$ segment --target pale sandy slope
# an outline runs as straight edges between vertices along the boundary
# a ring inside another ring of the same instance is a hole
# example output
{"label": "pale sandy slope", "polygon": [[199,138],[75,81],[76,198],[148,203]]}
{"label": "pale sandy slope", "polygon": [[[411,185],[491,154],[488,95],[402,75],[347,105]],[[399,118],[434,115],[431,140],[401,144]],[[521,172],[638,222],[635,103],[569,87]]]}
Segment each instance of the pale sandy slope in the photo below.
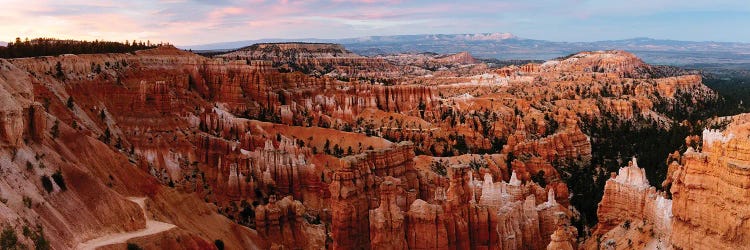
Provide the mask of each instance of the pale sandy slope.
{"label": "pale sandy slope", "polygon": [[133,238],[145,236],[160,233],[176,227],[175,225],[167,223],[151,220],[145,213],[145,197],[129,197],[128,199],[138,204],[143,211],[146,222],[146,228],[140,230],[128,232],[110,234],[84,242],[78,245],[75,249],[95,249],[99,247],[120,243],[124,243],[128,240]]}

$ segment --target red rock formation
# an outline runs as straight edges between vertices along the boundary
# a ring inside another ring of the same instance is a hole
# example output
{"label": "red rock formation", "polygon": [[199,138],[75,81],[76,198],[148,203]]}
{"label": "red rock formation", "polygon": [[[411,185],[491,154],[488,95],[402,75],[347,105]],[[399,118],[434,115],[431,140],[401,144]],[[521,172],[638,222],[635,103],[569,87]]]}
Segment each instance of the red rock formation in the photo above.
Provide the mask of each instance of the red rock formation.
{"label": "red rock formation", "polygon": [[485,207],[490,215],[497,214],[497,223],[490,216],[489,225],[497,224],[496,232],[497,240],[490,239],[488,247],[494,248],[496,243],[503,249],[516,249],[520,248],[543,249],[549,241],[551,235],[562,221],[558,217],[562,216],[568,221],[571,215],[570,211],[558,203],[556,199],[554,189],[550,189],[546,192],[534,183],[523,185],[513,176],[510,183],[492,183],[492,179],[486,175],[482,187],[482,197],[479,202],[480,208]]}
{"label": "red rock formation", "polygon": [[406,221],[404,215],[404,213],[398,205],[396,200],[400,193],[400,180],[390,177],[386,177],[379,187],[380,195],[380,207],[369,211],[370,233],[370,246],[374,249],[407,249],[407,244],[405,234]]}
{"label": "red rock formation", "polygon": [[655,232],[661,237],[668,237],[671,232],[672,216],[672,200],[666,199],[660,194],[656,192],[654,188],[650,186],[646,178],[644,170],[638,167],[635,157],[629,164],[629,166],[621,168],[618,174],[613,173],[611,178],[607,182],[605,186],[604,195],[599,205],[597,212],[599,220],[594,234],[602,234],[608,231],[626,221],[630,221],[645,220],[655,225]]}
{"label": "red rock formation", "polygon": [[[223,238],[230,249],[262,248],[409,249],[533,249],[577,247],[567,222],[576,215],[568,209],[568,191],[555,168],[586,161],[591,157],[591,143],[578,124],[608,112],[635,118],[634,113],[651,114],[657,92],[667,98],[687,89],[701,88],[700,77],[688,76],[649,80],[648,66],[626,52],[587,52],[556,62],[492,69],[483,64],[444,67],[475,62],[466,52],[445,57],[424,54],[363,58],[332,45],[262,45],[214,60],[166,47],[129,54],[86,55],[0,60],[0,145],[2,166],[11,166],[13,176],[0,183],[13,188],[11,192],[8,218],[38,218],[54,236],[55,248],[74,248],[77,243],[110,232],[130,231],[142,228],[143,218],[128,219],[137,211],[120,196],[149,196],[154,200],[148,214],[178,227],[173,231],[140,239],[145,246],[178,246],[176,238],[186,239],[185,248]],[[614,183],[602,208],[602,226],[621,222],[612,214],[642,211],[651,219],[653,191],[637,192]],[[55,169],[36,167],[42,164],[60,169],[73,183],[66,194],[56,182],[51,191],[27,193],[23,190],[40,190],[39,178]],[[423,157],[465,154],[447,159],[446,172],[415,164],[415,151]],[[60,208],[47,206],[24,210],[21,197],[30,195],[34,204],[51,204]],[[540,170],[544,171],[545,189],[530,181]],[[643,209],[628,209],[619,199],[630,199]],[[324,155],[326,140],[338,147],[338,151]],[[81,206],[83,222],[74,221],[73,213]],[[260,235],[228,219],[259,229]],[[62,75],[52,74],[60,61]],[[654,229],[663,231],[666,226],[656,223]],[[511,152],[516,158],[507,167]],[[287,68],[298,72],[282,73]]]}
{"label": "red rock formation", "polygon": [[0,81],[0,146],[18,147],[21,143],[22,137],[26,127],[33,121],[28,119],[29,105],[34,100],[30,83],[31,79],[26,74],[9,62],[5,60],[0,60],[0,73],[4,76]]}
{"label": "red rock formation", "polygon": [[444,64],[473,64],[478,62],[470,53],[466,52],[462,52],[454,54],[440,57],[434,59],[436,62]]}
{"label": "red rock formation", "polygon": [[555,231],[551,236],[551,241],[547,248],[545,249],[549,250],[572,250],[574,249],[577,233],[574,227],[566,226],[563,224],[559,224],[557,229]]}
{"label": "red rock formation", "polygon": [[[404,142],[391,149],[374,151],[368,151],[362,154],[343,158],[340,162],[341,166],[335,171],[330,187],[331,197],[332,229],[333,249],[347,249],[359,246],[369,246],[370,235],[369,210],[377,208],[377,200],[381,198],[377,188],[383,177],[390,176],[401,179],[406,186],[406,190],[419,190],[418,183],[409,179],[414,177],[407,174],[407,170],[412,169],[414,153],[412,143]],[[403,196],[394,201],[399,207],[403,207],[402,212],[411,202]],[[412,199],[417,199],[414,195]]]}
{"label": "red rock formation", "polygon": [[307,245],[315,240],[309,238],[315,237],[315,235],[309,235],[305,229],[310,226],[304,221],[303,216],[305,212],[305,206],[299,201],[294,200],[289,196],[277,201],[275,196],[271,196],[267,205],[259,205],[255,210],[256,228],[261,235],[268,238],[269,241],[276,244],[298,249],[314,249],[315,246]]}
{"label": "red rock formation", "polygon": [[[12,147],[12,159],[3,158],[3,176],[0,181],[3,186],[14,187],[1,190],[3,198],[13,202],[3,206],[2,220],[18,227],[41,225],[53,249],[72,249],[84,241],[117,233],[141,230],[146,226],[145,218],[138,205],[126,200],[123,196],[147,196],[158,200],[154,205],[157,209],[146,214],[159,216],[158,220],[175,225],[188,244],[203,244],[221,238],[229,248],[263,248],[266,243],[251,230],[236,228],[236,224],[219,215],[202,200],[194,196],[184,196],[158,184],[157,180],[140,170],[133,162],[139,163],[141,155],[146,163],[150,157],[159,166],[178,168],[196,158],[190,154],[183,154],[188,137],[172,131],[186,131],[190,126],[187,118],[190,111],[203,104],[194,99],[195,95],[186,94],[188,79],[180,70],[195,64],[200,58],[172,47],[126,55],[122,54],[67,56],[0,60],[0,100],[3,104],[0,109],[0,148]],[[147,236],[155,241],[166,241],[174,235],[171,231]],[[51,76],[58,61],[61,65],[63,76]],[[153,150],[147,144],[158,145],[162,148],[172,148],[175,152]],[[39,184],[40,179],[50,179],[50,176],[63,176],[53,178],[51,186]],[[93,72],[93,65],[101,65],[101,72]],[[130,139],[138,144],[139,150],[133,150]],[[17,171],[6,171],[8,166],[16,166]],[[168,142],[173,142],[174,148],[162,146]]]}
{"label": "red rock formation", "polygon": [[[732,122],[725,131],[705,130],[702,135],[703,143],[701,153],[691,147],[683,154],[669,156],[675,161],[670,164],[668,180],[663,183],[667,186],[671,185],[672,200],[666,199],[649,186],[642,169],[638,168],[634,159],[630,166],[621,169],[618,175],[614,175],[606,183],[604,196],[598,210],[599,223],[592,238],[584,244],[584,248],[593,249],[600,247],[615,247],[619,249],[638,247],[670,247],[678,249],[743,249],[748,243],[743,234],[748,231],[742,223],[744,202],[742,194],[747,177],[741,165],[750,159],[746,138],[749,119],[747,114],[731,118]],[[597,242],[593,242],[596,236]]]}
{"label": "red rock formation", "polygon": [[315,43],[265,43],[252,45],[226,54],[218,55],[218,57],[224,58],[230,60],[242,59],[243,60],[261,60],[268,61],[284,69],[294,71],[300,71],[316,75],[334,75],[344,77],[392,77],[398,75],[399,68],[381,59],[375,58],[363,57],[355,54],[347,50],[341,45],[337,44]]}
{"label": "red rock formation", "polygon": [[615,73],[621,76],[631,77],[640,75],[640,72],[649,67],[633,54],[623,51],[593,51],[591,52],[582,52],[571,56],[559,61],[549,61],[542,65],[542,71],[551,71],[549,70],[560,71],[589,72]]}
{"label": "red rock formation", "polygon": [[538,155],[550,162],[565,159],[580,159],[584,161],[590,161],[591,155],[591,144],[589,138],[576,126],[574,127],[560,131],[548,137],[537,140],[527,140],[525,132],[522,127],[514,134],[508,138],[508,142],[503,148],[503,153],[507,153],[512,152],[517,155],[525,154]]}
{"label": "red rock formation", "polygon": [[446,217],[444,220],[447,227],[449,248],[454,249],[469,249],[471,245],[470,231],[469,228],[470,210],[469,212],[470,203],[474,198],[471,186],[471,170],[465,165],[450,166],[448,173],[450,180],[450,185],[446,192],[446,197],[444,209]]}
{"label": "red rock formation", "polygon": [[591,237],[581,247],[585,249],[595,249],[613,247],[620,249],[643,247],[657,247],[662,248],[667,246],[672,230],[673,217],[672,216],[673,202],[650,186],[643,169],[639,168],[635,158],[626,167],[620,168],[617,174],[613,173],[610,179],[606,183],[603,197],[598,207],[597,214],[599,221],[595,228]]}
{"label": "red rock formation", "polygon": [[445,224],[445,220],[446,216],[441,206],[436,204],[430,204],[420,199],[412,203],[407,214],[407,226],[406,237],[408,241],[408,249],[420,250],[421,249],[428,249],[445,250],[449,249],[448,236],[448,231]]}
{"label": "red rock formation", "polygon": [[724,132],[707,130],[703,132],[703,141],[702,152],[697,152],[690,147],[682,156],[682,162],[670,177],[672,181],[671,191],[673,196],[673,204],[672,211],[674,215],[671,241],[674,247],[682,249],[705,249],[709,248],[724,249],[739,249],[746,248],[750,243],[748,233],[750,229],[744,221],[748,214],[747,205],[747,190],[750,173],[746,168],[749,160],[750,145],[746,139],[748,123],[748,115],[742,115],[734,118],[732,122]]}

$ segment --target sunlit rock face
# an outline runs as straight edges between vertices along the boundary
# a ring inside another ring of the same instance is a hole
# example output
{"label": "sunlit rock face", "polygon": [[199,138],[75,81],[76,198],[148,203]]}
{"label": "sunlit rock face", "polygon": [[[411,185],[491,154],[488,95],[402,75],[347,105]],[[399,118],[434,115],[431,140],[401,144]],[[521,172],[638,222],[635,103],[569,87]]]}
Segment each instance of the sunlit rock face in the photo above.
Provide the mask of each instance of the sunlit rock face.
{"label": "sunlit rock face", "polygon": [[405,214],[398,205],[396,200],[398,195],[401,190],[399,188],[400,180],[390,177],[386,177],[384,181],[380,184],[379,190],[380,194],[380,205],[375,209],[369,211],[371,248],[376,249],[407,249],[407,244],[405,234],[406,219]]}
{"label": "sunlit rock face", "polygon": [[[0,62],[0,73],[3,77],[0,80],[0,147],[18,147],[22,142],[25,131],[27,136],[33,135],[38,136],[39,132],[33,129],[43,125],[41,117],[43,114],[38,112],[34,116],[34,111],[38,109],[38,106],[32,106],[34,99],[31,82],[32,78],[9,61],[2,59]],[[33,124],[34,120],[38,124]]]}
{"label": "sunlit rock face", "polygon": [[638,168],[635,157],[628,166],[622,168],[607,181],[603,198],[598,208],[599,221],[591,237],[582,246],[587,249],[608,248],[622,249],[658,247],[662,249],[744,249],[748,243],[745,236],[749,231],[742,222],[746,212],[744,206],[748,202],[744,195],[747,185],[748,174],[742,166],[750,160],[750,147],[746,141],[750,125],[750,116],[744,114],[728,118],[731,122],[725,129],[719,130],[706,129],[702,133],[702,143],[700,150],[690,147],[682,154],[670,157],[669,174],[663,185],[670,188],[671,199],[666,198],[666,193],[654,191],[646,179],[642,168]]}
{"label": "sunlit rock face", "polygon": [[635,157],[626,166],[619,169],[618,173],[614,173],[606,183],[603,197],[598,207],[597,214],[599,221],[594,230],[593,236],[582,245],[587,249],[594,249],[601,247],[617,246],[617,248],[642,247],[657,241],[661,247],[668,246],[668,241],[672,231],[672,200],[665,198],[665,194],[657,192],[654,187],[650,186],[646,178],[644,169],[640,168]]}
{"label": "sunlit rock face", "polygon": [[672,243],[676,248],[687,249],[713,248],[730,249],[745,249],[749,243],[750,227],[743,222],[750,212],[747,208],[750,182],[750,170],[746,167],[750,165],[750,144],[747,139],[750,119],[746,113],[735,117],[725,130],[704,130],[703,135],[703,144],[700,152],[690,148],[683,154],[679,165],[672,165],[671,184],[674,217]]}

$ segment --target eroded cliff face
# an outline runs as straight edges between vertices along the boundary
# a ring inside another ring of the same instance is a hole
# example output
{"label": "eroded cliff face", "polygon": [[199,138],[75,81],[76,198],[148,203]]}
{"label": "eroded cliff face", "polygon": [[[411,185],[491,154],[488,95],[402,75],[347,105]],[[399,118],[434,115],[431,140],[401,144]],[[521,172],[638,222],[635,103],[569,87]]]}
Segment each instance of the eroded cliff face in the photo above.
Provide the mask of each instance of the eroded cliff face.
{"label": "eroded cliff face", "polygon": [[[475,180],[472,169],[466,164],[451,165],[447,167],[448,178],[436,176],[428,177],[416,170],[412,160],[402,161],[400,156],[391,149],[391,157],[395,156],[394,160],[375,165],[368,165],[382,153],[373,152],[354,158],[344,158],[345,166],[336,171],[331,187],[331,200],[333,249],[348,249],[366,246],[373,249],[463,249],[475,248],[496,249],[544,249],[559,226],[565,225],[575,215],[566,207],[559,204],[557,198],[567,204],[567,196],[556,197],[552,184],[545,189],[532,182],[523,183],[513,174],[509,182],[494,182],[490,173],[486,173],[483,180]],[[557,236],[558,240],[575,244],[575,237],[562,239],[570,234]],[[377,166],[390,166],[379,170]],[[398,146],[403,149],[411,144]]]}
{"label": "eroded cliff face", "polygon": [[[385,247],[396,247],[388,244],[379,232],[371,232],[370,228],[374,228],[386,235],[392,225],[385,226],[387,220],[393,220],[393,216],[402,218],[397,220],[402,220],[403,214],[395,213],[394,204],[402,211],[416,199],[416,192],[419,188],[413,166],[413,145],[407,142],[396,145],[394,148],[376,151],[371,151],[341,159],[340,166],[335,172],[330,186],[331,196],[331,206],[333,249],[349,249],[370,245],[370,236],[376,236],[381,239],[375,242]],[[370,212],[378,207],[382,207],[381,212]],[[402,230],[399,234],[403,235],[403,227],[396,226]]]}
{"label": "eroded cliff face", "polygon": [[669,240],[672,235],[673,211],[672,200],[665,198],[666,194],[658,192],[648,182],[643,169],[639,167],[635,158],[625,167],[620,168],[618,173],[613,173],[605,186],[604,195],[598,207],[597,214],[599,221],[591,236],[583,245],[585,249],[628,249],[656,247],[663,249],[671,247]]}
{"label": "eroded cliff face", "polygon": [[[3,104],[0,134],[1,161],[0,196],[4,202],[0,206],[3,226],[21,232],[23,227],[40,228],[53,249],[66,249],[95,245],[111,237],[146,230],[149,241],[138,241],[146,247],[156,242],[178,248],[212,248],[214,239],[222,239],[226,245],[235,248],[266,248],[266,243],[255,231],[244,228],[216,213],[216,208],[195,196],[183,194],[160,184],[158,180],[139,168],[138,155],[148,159],[147,146],[134,150],[136,143],[127,141],[134,134],[153,133],[156,126],[168,130],[189,126],[173,122],[164,122],[162,114],[178,110],[187,101],[178,99],[169,87],[178,86],[183,77],[166,74],[157,80],[150,78],[148,71],[160,67],[164,72],[200,61],[174,49],[156,50],[127,55],[113,54],[32,58],[0,61],[0,100]],[[128,92],[123,84],[112,89],[112,85],[133,83],[120,80],[123,75],[132,73],[136,65],[146,68],[143,77],[150,81],[137,81]],[[28,246],[34,246],[32,236],[23,235],[19,241]],[[145,197],[147,206],[142,207],[129,196]],[[154,220],[169,226],[154,229]],[[57,61],[61,66],[61,74],[54,73]],[[93,85],[91,90],[78,89]],[[86,93],[98,93],[91,96]]]}
{"label": "eroded cliff face", "polygon": [[255,227],[261,235],[267,238],[271,243],[271,248],[284,247],[284,246],[297,249],[318,249],[325,248],[325,235],[323,225],[313,225],[309,223],[303,218],[306,209],[302,202],[294,200],[289,196],[277,201],[275,196],[271,196],[267,205],[259,205],[255,210],[255,218],[256,222]]}
{"label": "eroded cliff face", "polygon": [[[657,247],[661,249],[746,249],[748,244],[745,236],[750,230],[744,226],[744,205],[747,201],[742,194],[746,188],[745,181],[747,179],[742,166],[747,159],[747,129],[750,125],[750,116],[745,114],[727,118],[731,122],[724,130],[705,129],[702,134],[702,144],[699,149],[689,147],[683,154],[675,153],[669,157],[670,162],[667,180],[663,182],[663,186],[670,189],[672,199],[666,199],[666,193],[656,191],[649,184],[642,169],[638,167],[635,159],[626,167],[622,168],[607,181],[604,196],[598,208],[599,221],[591,237],[582,245],[586,249],[597,249],[601,248],[616,249],[651,248]],[[685,140],[690,144],[693,138],[689,138]]]}
{"label": "eroded cliff face", "polygon": [[342,45],[323,43],[265,43],[248,46],[235,51],[217,56],[230,60],[263,61],[270,61],[275,66],[285,71],[295,71],[318,76],[327,75],[344,79],[355,78],[383,78],[396,77],[401,72],[400,68],[381,59],[360,56],[345,49]]}
{"label": "eroded cliff face", "polygon": [[397,203],[400,192],[404,192],[400,188],[400,180],[392,177],[386,177],[384,181],[380,184],[379,190],[380,194],[380,204],[376,209],[370,210],[369,214],[370,230],[370,244],[373,249],[407,249],[407,244],[405,234],[405,214]]}
{"label": "eroded cliff face", "polygon": [[[701,87],[699,76],[677,76],[666,78],[650,74],[649,67],[625,52],[586,53],[554,64],[530,64],[493,70],[464,53],[453,55],[405,55],[377,58],[360,57],[327,45],[295,45],[259,48],[244,54],[210,59],[168,47],[123,54],[81,55],[18,59],[1,62],[0,99],[0,145],[4,169],[9,166],[0,194],[10,200],[2,215],[11,218],[17,230],[24,223],[19,218],[36,215],[57,248],[69,248],[112,233],[142,230],[150,219],[174,225],[174,229],[134,240],[143,246],[208,247],[219,238],[230,248],[349,249],[576,249],[576,230],[569,225],[578,215],[570,205],[571,194],[559,169],[587,166],[592,156],[592,139],[584,133],[585,123],[609,114],[621,114],[622,121],[648,115],[666,119],[656,112],[652,93],[658,92],[667,101],[683,91]],[[618,182],[611,185],[605,207],[618,212],[653,211],[649,208],[635,210],[614,201],[623,197],[648,207],[653,194]],[[69,184],[66,192],[54,181],[50,192],[42,191],[41,176],[50,176],[59,168]],[[145,217],[128,196],[148,196]],[[306,65],[316,72],[288,72],[287,68]],[[618,217],[603,212],[610,224],[622,224]],[[25,194],[37,206],[23,208]],[[75,209],[83,210],[81,220],[74,220]],[[301,57],[287,57],[286,51]]]}
{"label": "eroded cliff face", "polygon": [[750,243],[747,236],[750,232],[750,228],[744,222],[748,213],[746,196],[750,171],[746,169],[750,147],[747,140],[748,114],[733,117],[732,123],[723,131],[707,130],[703,132],[702,152],[689,148],[682,156],[680,164],[671,166],[674,170],[670,176],[674,218],[672,237],[671,241],[675,248],[682,249],[699,249],[706,248],[729,249],[745,249]]}

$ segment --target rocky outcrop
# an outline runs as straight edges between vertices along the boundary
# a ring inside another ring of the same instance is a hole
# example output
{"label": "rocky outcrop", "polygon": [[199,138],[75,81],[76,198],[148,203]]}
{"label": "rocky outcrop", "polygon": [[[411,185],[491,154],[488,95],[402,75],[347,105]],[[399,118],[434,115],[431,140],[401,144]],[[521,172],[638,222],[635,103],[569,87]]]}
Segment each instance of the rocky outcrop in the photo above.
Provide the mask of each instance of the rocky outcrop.
{"label": "rocky outcrop", "polygon": [[[368,246],[370,242],[369,236],[380,235],[376,232],[371,234],[370,214],[369,210],[379,207],[377,201],[383,198],[377,188],[386,176],[400,179],[406,190],[419,190],[418,183],[414,181],[415,176],[408,174],[409,170],[413,171],[413,160],[414,156],[413,145],[409,142],[403,142],[392,148],[384,150],[368,151],[362,154],[343,158],[340,162],[341,166],[334,173],[332,182],[329,187],[331,195],[332,236],[334,249],[347,249],[359,246]],[[394,181],[390,180],[391,184],[387,184],[383,187],[388,195],[393,197],[386,197],[388,212],[392,212],[390,205],[392,201],[403,211],[415,199],[417,195],[395,196]]]}
{"label": "rocky outcrop", "polygon": [[274,61],[288,61],[300,58],[320,58],[343,57],[358,57],[357,55],[347,50],[340,44],[322,43],[261,43],[249,46],[230,53],[221,55],[221,57],[232,58],[239,56],[244,56],[257,60],[262,59]]}
{"label": "rocky outcrop", "polygon": [[470,53],[466,52],[461,52],[455,54],[438,57],[434,59],[437,63],[446,64],[473,64],[478,62]]}
{"label": "rocky outcrop", "polygon": [[519,126],[518,130],[508,138],[507,144],[503,146],[503,152],[507,153],[511,152],[517,155],[526,154],[537,155],[545,159],[550,162],[566,159],[579,159],[585,162],[591,161],[591,143],[589,138],[577,126],[560,131],[547,137],[536,140],[527,140],[527,134],[524,130],[524,126]]}
{"label": "rocky outcrop", "polygon": [[379,187],[380,195],[380,207],[369,211],[370,233],[370,245],[372,249],[407,249],[407,244],[405,236],[406,219],[404,213],[398,205],[396,200],[400,194],[400,180],[390,177],[386,177]]}
{"label": "rocky outcrop", "polygon": [[[10,62],[3,59],[0,62],[0,73],[3,77],[0,80],[0,147],[17,147],[21,145],[24,133],[30,131],[26,128],[34,121],[40,122],[43,113],[38,113],[35,117],[31,112],[38,111],[38,107],[30,108],[31,102],[34,101],[31,84],[31,79],[26,72],[22,71]],[[33,136],[39,136],[37,132]]]}
{"label": "rocky outcrop", "polygon": [[576,245],[577,229],[569,224],[569,220],[562,214],[558,214],[557,228],[551,236],[551,240],[549,244],[546,249],[549,250],[569,250],[576,249],[575,247]]}
{"label": "rocky outcrop", "polygon": [[2,121],[0,121],[0,143],[5,146],[16,147],[21,143],[22,135],[24,129],[23,110],[19,104],[15,103],[8,92],[4,89],[0,89],[0,100],[3,100],[2,106],[2,110],[0,110],[0,117],[2,117]]}
{"label": "rocky outcrop", "polygon": [[656,89],[661,96],[673,98],[677,92],[691,92],[694,94],[704,95],[709,93],[711,91],[704,87],[704,86],[701,82],[701,76],[697,75],[687,75],[683,76],[679,76],[657,79],[656,82]]}
{"label": "rocky outcrop", "polygon": [[673,210],[674,217],[671,242],[676,248],[685,249],[701,249],[705,248],[728,249],[739,249],[746,248],[750,243],[749,236],[750,228],[745,221],[749,213],[747,209],[750,174],[748,168],[750,160],[750,144],[747,140],[748,115],[742,115],[735,118],[725,131],[715,131],[707,130],[703,132],[703,140],[702,151],[698,152],[690,147],[682,156],[682,161],[670,177],[672,181],[671,191],[673,196]]}
{"label": "rocky outcrop", "polygon": [[371,78],[382,77],[392,77],[398,75],[399,68],[381,59],[368,57],[363,57],[346,50],[341,44],[319,43],[263,43],[252,45],[241,49],[216,56],[227,60],[267,61],[280,68],[286,70],[297,71],[318,76],[325,75],[337,76],[343,78],[367,77]]}
{"label": "rocky outcrop", "polygon": [[[494,182],[490,174],[485,174],[483,181],[473,179],[470,169],[464,165],[454,165],[449,168],[450,184],[444,196],[434,198],[437,204],[433,205],[421,200],[415,201],[408,212],[407,239],[410,248],[421,249],[463,249],[468,248],[491,249],[544,249],[549,241],[558,224],[570,219],[571,213],[568,209],[558,204],[555,197],[554,189],[546,190],[533,183],[522,184],[513,173],[510,182]],[[415,244],[419,240],[430,242],[429,246]],[[417,230],[424,230],[428,234],[420,235]],[[561,216],[565,219],[557,218]]]}
{"label": "rocky outcrop", "polygon": [[[178,239],[185,239],[186,245],[200,245],[222,238],[229,248],[354,249],[534,249],[578,247],[568,222],[577,215],[568,207],[570,194],[557,168],[587,164],[592,154],[591,140],[580,128],[606,114],[619,114],[623,120],[638,118],[638,113],[662,117],[651,110],[660,99],[678,100],[685,89],[701,88],[700,79],[693,76],[664,77],[652,74],[649,67],[625,52],[590,52],[551,62],[493,69],[465,53],[443,56],[426,53],[365,58],[353,54],[336,44],[265,44],[211,59],[168,47],[123,54],[73,55],[0,61],[0,160],[3,164],[0,198],[9,197],[7,219],[20,229],[20,218],[38,218],[55,238],[55,248],[73,248],[77,243],[109,233],[142,229],[143,219],[127,220],[134,210],[121,196],[149,196],[153,202],[147,213],[177,227],[174,231],[139,239],[146,246],[178,246]],[[613,178],[601,208],[602,228],[616,228],[629,216],[659,221],[661,204],[655,192],[632,183],[637,170]],[[72,182],[67,193],[56,181],[49,192],[38,181],[58,169]],[[668,231],[668,224],[652,222],[655,232]],[[24,207],[22,196],[29,196],[36,207]],[[673,177],[685,172],[673,164]],[[724,141],[708,134],[707,141]],[[79,209],[81,222],[73,220]]]}
{"label": "rocky outcrop", "polygon": [[599,205],[597,212],[599,220],[594,234],[602,234],[608,231],[626,221],[630,222],[640,220],[645,220],[654,224],[654,231],[658,237],[667,238],[671,234],[672,218],[672,200],[666,198],[649,185],[643,169],[639,167],[634,157],[627,167],[620,168],[619,173],[615,174],[613,173],[611,177],[606,183],[603,197]]}
{"label": "rocky outcrop", "polygon": [[192,149],[185,132],[190,126],[190,112],[203,104],[192,94],[186,94],[190,77],[182,72],[205,60],[197,56],[170,47],[126,54],[76,55],[0,60],[0,145],[2,168],[0,174],[0,197],[4,202],[0,206],[2,221],[20,230],[21,226],[42,227],[51,247],[57,249],[72,249],[91,239],[105,238],[109,235],[127,234],[146,228],[146,219],[137,205],[127,200],[124,196],[147,196],[156,202],[146,216],[159,216],[158,220],[175,225],[177,229],[147,235],[153,242],[168,241],[176,234],[184,236],[187,244],[212,242],[221,237],[228,248],[265,248],[265,242],[252,230],[240,228],[196,196],[186,196],[158,183],[163,180],[151,177],[147,171],[149,162],[161,167],[160,171],[167,180],[178,180],[162,170],[187,166],[197,158],[186,151]]}
{"label": "rocky outcrop", "polygon": [[428,249],[445,250],[449,249],[448,236],[448,231],[446,227],[445,220],[446,216],[441,205],[437,204],[430,204],[420,199],[412,203],[407,213],[407,221],[408,221],[406,233],[407,243],[408,249],[413,249],[417,250]]}
{"label": "rocky outcrop", "polygon": [[445,223],[447,227],[449,248],[456,249],[469,249],[472,242],[470,237],[471,233],[469,228],[471,215],[469,210],[476,197],[472,191],[471,184],[471,172],[467,165],[454,165],[449,168],[448,173],[450,180],[450,184],[445,194],[445,210],[446,214]]}
{"label": "rocky outcrop", "polygon": [[628,52],[614,50],[616,51],[601,51],[583,52],[575,54],[559,60],[553,60],[542,64],[542,70],[547,71],[553,70],[558,71],[589,72],[614,73],[626,77],[640,77],[641,72],[647,71],[649,66],[634,55]]}
{"label": "rocky outcrop", "polygon": [[[504,182],[489,184],[491,179],[486,176],[482,190],[482,198],[479,203],[480,208],[485,207],[490,214],[497,213],[497,220],[496,237],[490,237],[490,243],[488,247],[495,247],[494,241],[502,249],[521,249],[525,248],[536,249],[544,249],[549,242],[551,236],[556,229],[559,223],[565,223],[572,215],[568,209],[560,205],[556,199],[554,189],[550,189],[546,192],[534,183],[523,185],[514,177],[509,184]],[[490,225],[496,223],[490,215]],[[494,198],[494,202],[488,202]]]}
{"label": "rocky outcrop", "polygon": [[305,212],[305,206],[299,201],[294,200],[289,196],[277,201],[274,195],[269,200],[268,204],[259,206],[255,208],[256,229],[261,235],[266,237],[273,243],[297,249],[314,249],[312,245],[308,245],[308,238],[314,236],[307,234],[305,228],[309,226],[304,220],[303,216]]}
{"label": "rocky outcrop", "polygon": [[748,115],[731,117],[731,124],[723,131],[705,129],[702,134],[703,143],[701,152],[690,146],[682,155],[670,155],[669,175],[664,184],[671,187],[672,201],[648,185],[643,169],[638,168],[635,158],[627,167],[622,168],[607,181],[604,196],[598,208],[599,221],[592,237],[584,245],[584,249],[595,249],[599,247],[614,247],[618,249],[641,247],[651,247],[683,249],[744,249],[748,244],[745,233],[749,231],[744,224],[744,207],[747,202],[743,193],[747,186],[747,174],[742,165],[750,160],[750,150],[746,138],[750,119]]}

